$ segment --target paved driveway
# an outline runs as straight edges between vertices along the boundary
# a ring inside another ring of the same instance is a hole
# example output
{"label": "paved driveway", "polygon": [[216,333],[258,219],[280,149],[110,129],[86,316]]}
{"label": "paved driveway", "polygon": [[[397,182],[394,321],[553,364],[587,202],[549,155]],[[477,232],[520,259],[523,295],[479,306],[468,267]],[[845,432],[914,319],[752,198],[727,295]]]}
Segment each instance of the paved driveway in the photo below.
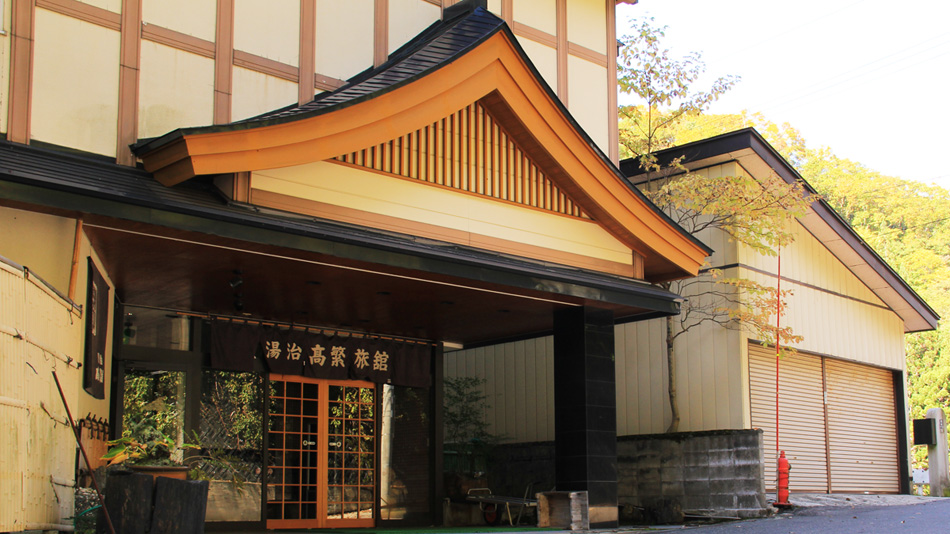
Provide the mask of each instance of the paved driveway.
{"label": "paved driveway", "polygon": [[872,505],[858,504],[854,505],[816,506],[800,508],[765,519],[730,522],[707,526],[687,527],[681,531],[699,534],[737,534],[744,533],[767,534],[844,534],[941,533],[950,531],[950,499],[935,499],[918,504]]}

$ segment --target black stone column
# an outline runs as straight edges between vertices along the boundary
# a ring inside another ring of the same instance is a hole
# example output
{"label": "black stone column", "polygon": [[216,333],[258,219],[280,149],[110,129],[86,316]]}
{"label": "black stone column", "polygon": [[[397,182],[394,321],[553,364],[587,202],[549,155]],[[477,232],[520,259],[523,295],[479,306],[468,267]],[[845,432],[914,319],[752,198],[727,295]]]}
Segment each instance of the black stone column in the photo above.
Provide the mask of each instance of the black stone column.
{"label": "black stone column", "polygon": [[618,523],[618,503],[614,328],[612,311],[585,307],[577,307],[554,312],[554,368],[556,483],[558,491],[587,491],[590,508],[590,528],[615,528]]}

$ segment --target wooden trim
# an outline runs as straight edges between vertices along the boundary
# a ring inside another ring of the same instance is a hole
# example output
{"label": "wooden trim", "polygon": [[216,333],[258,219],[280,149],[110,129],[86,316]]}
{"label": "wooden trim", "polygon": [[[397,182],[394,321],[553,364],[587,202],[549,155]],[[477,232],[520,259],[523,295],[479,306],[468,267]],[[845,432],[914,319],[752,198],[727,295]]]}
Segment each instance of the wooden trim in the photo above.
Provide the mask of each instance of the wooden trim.
{"label": "wooden trim", "polygon": [[589,61],[603,67],[608,67],[608,56],[583,46],[570,42],[568,44],[568,54]]}
{"label": "wooden trim", "polygon": [[122,0],[122,19],[120,41],[119,100],[118,107],[116,160],[118,164],[131,166],[135,164],[135,158],[128,146],[137,140],[140,69],[140,58],[142,31],[142,0]]}
{"label": "wooden trim", "polygon": [[239,50],[233,50],[233,65],[251,70],[297,83],[299,79],[299,69],[290,65],[253,54]]}
{"label": "wooden trim", "polygon": [[830,493],[833,486],[832,481],[831,448],[829,422],[828,382],[827,378],[826,359],[821,357],[822,391],[823,399],[822,399],[824,427],[825,450],[825,454],[827,477],[827,491]]}
{"label": "wooden trim", "polygon": [[10,90],[8,106],[7,140],[27,145],[30,140],[32,96],[33,50],[34,20],[35,11],[32,0],[12,0],[11,31]]}
{"label": "wooden trim", "polygon": [[516,21],[513,23],[512,30],[515,35],[526,38],[553,48],[557,48],[557,38],[556,36],[535,28]]}
{"label": "wooden trim", "polygon": [[141,35],[143,39],[174,48],[183,51],[195,54],[211,59],[215,59],[215,44],[211,42],[166,28],[143,22]]}
{"label": "wooden trim", "polygon": [[513,4],[514,0],[502,0],[501,7],[501,17],[508,25],[508,26],[513,28]]}
{"label": "wooden trim", "polygon": [[629,265],[539,246],[487,236],[477,235],[470,232],[395,217],[262,190],[254,189],[252,184],[250,191],[250,204],[337,221],[464,245],[473,246],[478,248],[611,274],[633,278],[633,266]]}
{"label": "wooden trim", "polygon": [[645,259],[643,255],[636,252],[632,250],[633,277],[639,279],[645,279]]}
{"label": "wooden trim", "polygon": [[[888,306],[869,301],[856,297],[841,293],[825,288],[783,276],[782,280],[807,288],[831,295],[892,312],[894,311]],[[773,278],[777,278],[777,274],[745,264],[739,263],[724,266],[719,268],[725,269],[733,267],[738,267],[749,270],[756,273]]]}
{"label": "wooden trim", "polygon": [[[475,103],[451,115],[448,121],[443,119],[406,135],[376,146],[338,156],[334,160],[353,166],[371,169],[404,178],[439,184],[437,177],[428,172],[428,162],[432,160],[445,168],[442,184],[450,188],[579,218],[591,219],[571,198],[563,193],[514,142],[501,128],[499,139],[490,138],[484,135],[484,131],[497,129],[497,123],[481,105]],[[452,153],[429,149],[440,132],[452,139]],[[370,150],[390,155],[385,161],[375,161],[370,155]],[[489,186],[485,175],[498,175],[498,182]],[[539,189],[549,193],[546,197],[535,194]]]}
{"label": "wooden trim", "polygon": [[616,29],[616,0],[605,0],[606,4],[607,22],[606,34],[607,38],[607,66],[608,84],[607,101],[608,127],[608,141],[607,154],[612,162],[619,167],[619,120],[617,64],[618,57]]}
{"label": "wooden trim", "polygon": [[327,91],[331,91],[339,88],[345,85],[345,81],[337,78],[333,78],[318,73],[314,75],[314,88]]}
{"label": "wooden trim", "polygon": [[121,27],[121,15],[114,12],[75,0],[36,0],[36,7],[45,9],[80,20],[107,28],[112,30],[119,31]]}
{"label": "wooden trim", "polygon": [[567,18],[567,0],[556,0],[556,33],[557,43],[556,47],[557,53],[557,95],[565,106],[568,107],[568,90],[569,86],[568,59]]}
{"label": "wooden trim", "polygon": [[[316,41],[316,0],[300,0],[300,36],[298,70],[298,104],[302,105],[314,99],[314,88],[316,84],[315,69]],[[310,80],[315,80],[311,84]]]}
{"label": "wooden trim", "polygon": [[433,5],[438,7],[442,7],[442,0],[422,0],[429,3]]}
{"label": "wooden trim", "polygon": [[239,172],[234,174],[233,185],[232,198],[234,201],[248,203],[250,200],[250,194],[251,172]]}
{"label": "wooden trim", "polygon": [[217,124],[225,124],[231,122],[231,100],[233,85],[233,66],[235,58],[235,53],[233,44],[234,36],[234,0],[217,0],[217,12],[214,51],[215,66],[214,71],[214,89],[213,122]]}
{"label": "wooden trim", "polygon": [[69,283],[67,296],[70,301],[75,301],[76,290],[78,280],[79,260],[82,242],[83,230],[83,219],[80,217],[76,219],[73,256],[71,265]]}
{"label": "wooden trim", "polygon": [[387,61],[388,57],[388,43],[389,33],[388,29],[389,23],[389,4],[388,0],[375,0],[374,7],[374,67],[379,67]]}

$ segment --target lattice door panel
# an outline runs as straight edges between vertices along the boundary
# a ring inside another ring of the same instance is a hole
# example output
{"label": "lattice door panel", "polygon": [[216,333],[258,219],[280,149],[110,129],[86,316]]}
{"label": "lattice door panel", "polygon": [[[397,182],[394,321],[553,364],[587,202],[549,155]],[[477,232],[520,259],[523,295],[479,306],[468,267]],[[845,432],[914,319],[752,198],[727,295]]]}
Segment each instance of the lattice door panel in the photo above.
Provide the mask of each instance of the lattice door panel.
{"label": "lattice door panel", "polygon": [[268,469],[267,528],[375,527],[375,385],[367,382],[315,380],[297,376],[270,375],[271,394],[268,421]]}

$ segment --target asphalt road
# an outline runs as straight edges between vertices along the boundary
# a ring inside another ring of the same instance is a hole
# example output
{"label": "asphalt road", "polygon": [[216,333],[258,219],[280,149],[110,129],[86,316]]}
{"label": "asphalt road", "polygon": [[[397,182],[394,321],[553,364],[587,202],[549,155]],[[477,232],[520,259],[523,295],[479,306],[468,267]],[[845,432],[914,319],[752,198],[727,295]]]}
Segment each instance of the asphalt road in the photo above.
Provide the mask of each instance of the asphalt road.
{"label": "asphalt road", "polygon": [[950,499],[920,504],[883,506],[844,506],[803,508],[764,519],[731,522],[683,529],[691,534],[739,534],[744,533],[767,534],[855,534],[927,533],[950,533]]}

